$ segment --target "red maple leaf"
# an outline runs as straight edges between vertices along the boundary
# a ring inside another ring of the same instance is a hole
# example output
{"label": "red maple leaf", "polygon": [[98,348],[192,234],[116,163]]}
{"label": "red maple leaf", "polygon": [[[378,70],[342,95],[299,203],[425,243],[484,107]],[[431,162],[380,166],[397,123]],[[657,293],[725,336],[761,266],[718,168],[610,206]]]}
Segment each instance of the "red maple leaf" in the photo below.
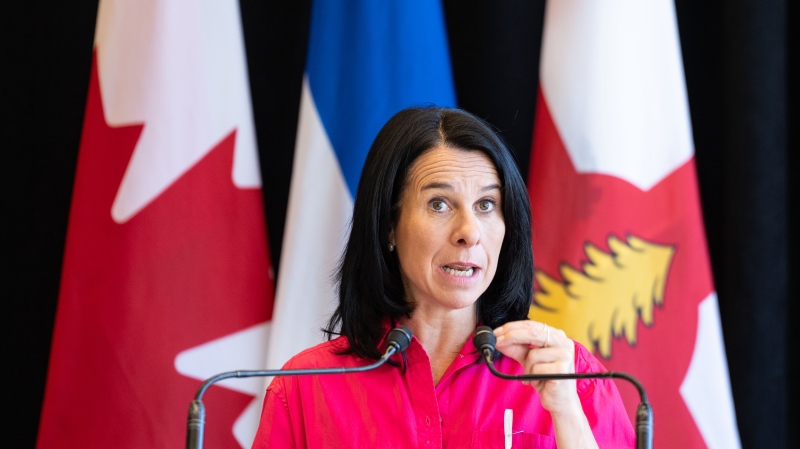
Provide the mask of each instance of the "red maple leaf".
{"label": "red maple leaf", "polygon": [[[178,374],[173,363],[179,352],[270,319],[274,292],[268,274],[268,256],[260,189],[238,189],[231,180],[235,130],[218,143],[212,151],[131,219],[121,225],[113,221],[109,211],[144,124],[114,128],[105,123],[95,57],[93,67],[73,198],[50,365],[38,443],[38,448],[181,447],[185,442],[186,414],[199,382]],[[206,438],[209,447],[234,447],[232,424],[253,397],[224,389],[215,389]]]}
{"label": "red maple leaf", "polygon": [[[607,241],[612,235],[622,239],[631,234],[650,242],[675,247],[675,252],[667,277],[663,306],[655,308],[652,326],[648,327],[639,320],[636,345],[632,346],[623,338],[616,338],[613,343],[611,359],[600,359],[608,369],[630,373],[643,382],[654,411],[654,445],[658,447],[706,447],[679,390],[693,354],[697,332],[698,304],[714,290],[703,227],[693,158],[671,173],[647,192],[622,179],[610,175],[577,173],[553,121],[540,87],[538,99],[529,185],[532,206],[534,254],[537,268],[562,282],[558,269],[562,263],[578,269],[589,260],[584,252],[585,243],[589,243],[609,253]],[[631,417],[640,399],[635,389],[624,382],[617,383]]]}

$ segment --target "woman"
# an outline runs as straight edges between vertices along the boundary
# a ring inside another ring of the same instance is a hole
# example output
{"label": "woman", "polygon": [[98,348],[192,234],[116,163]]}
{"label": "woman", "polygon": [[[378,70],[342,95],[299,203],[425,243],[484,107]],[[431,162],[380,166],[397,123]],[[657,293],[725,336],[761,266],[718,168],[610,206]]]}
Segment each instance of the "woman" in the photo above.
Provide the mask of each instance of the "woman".
{"label": "woman", "polygon": [[407,325],[415,335],[405,353],[373,371],[356,374],[275,378],[268,389],[254,448],[273,447],[503,447],[505,414],[512,413],[513,447],[562,448],[633,447],[633,430],[613,382],[605,380],[518,382],[499,379],[490,373],[470,340],[477,325],[491,326],[497,335],[498,369],[509,374],[601,371],[604,367],[584,348],[560,331],[527,319],[532,295],[533,261],[531,247],[530,210],[525,185],[505,145],[485,123],[462,110],[414,107],[399,112],[386,123],[376,138],[367,157],[355,200],[351,233],[338,272],[340,302],[327,328],[329,341],[298,354],[284,368],[349,367],[368,365],[382,356],[384,335],[397,324]]}

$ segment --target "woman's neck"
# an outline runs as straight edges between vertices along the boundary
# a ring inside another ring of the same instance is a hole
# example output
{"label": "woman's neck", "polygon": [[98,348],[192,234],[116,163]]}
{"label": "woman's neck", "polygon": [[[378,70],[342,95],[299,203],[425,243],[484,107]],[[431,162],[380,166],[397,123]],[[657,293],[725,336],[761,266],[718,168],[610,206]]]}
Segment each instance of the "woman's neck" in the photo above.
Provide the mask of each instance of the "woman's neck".
{"label": "woman's neck", "polygon": [[466,342],[475,330],[476,324],[475,312],[474,307],[456,311],[438,312],[416,309],[410,318],[403,320],[403,324],[409,327],[414,335],[424,348],[430,360],[434,383],[437,384],[449,366],[458,355]]}

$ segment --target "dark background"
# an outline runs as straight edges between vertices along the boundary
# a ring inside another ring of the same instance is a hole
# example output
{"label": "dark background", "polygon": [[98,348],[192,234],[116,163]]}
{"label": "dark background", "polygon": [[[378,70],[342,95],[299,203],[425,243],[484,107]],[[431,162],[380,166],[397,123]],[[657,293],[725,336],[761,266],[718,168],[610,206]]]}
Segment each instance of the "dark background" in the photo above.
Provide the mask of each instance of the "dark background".
{"label": "dark background", "polygon": [[[789,448],[797,436],[798,371],[789,361],[797,359],[798,295],[789,282],[798,267],[797,212],[798,71],[797,30],[790,29],[799,9],[788,0],[675,1],[694,133],[700,187],[742,447]],[[70,199],[90,72],[97,1],[50,1],[18,2],[3,14],[5,38],[2,43],[3,163],[3,301],[2,406],[5,410],[4,447],[34,447],[57,299]],[[459,105],[494,123],[516,152],[522,173],[527,175],[537,82],[544,0],[487,1],[444,0]],[[264,183],[264,200],[274,267],[278,268],[308,31],[309,1],[241,0],[255,119]]]}

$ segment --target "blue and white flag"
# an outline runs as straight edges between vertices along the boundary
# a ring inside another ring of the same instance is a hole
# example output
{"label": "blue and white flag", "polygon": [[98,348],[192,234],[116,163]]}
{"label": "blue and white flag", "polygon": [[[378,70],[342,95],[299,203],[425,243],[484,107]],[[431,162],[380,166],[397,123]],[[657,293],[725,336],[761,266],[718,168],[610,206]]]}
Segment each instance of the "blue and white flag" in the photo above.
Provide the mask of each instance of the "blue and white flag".
{"label": "blue and white flag", "polygon": [[398,111],[409,106],[419,105],[456,106],[442,6],[437,1],[363,1],[315,1],[312,8],[308,56],[303,86],[293,171],[268,353],[267,367],[280,367],[294,354],[323,341],[322,329],[338,302],[333,276],[348,235],[355,191],[364,161],[371,144],[383,124]]}

